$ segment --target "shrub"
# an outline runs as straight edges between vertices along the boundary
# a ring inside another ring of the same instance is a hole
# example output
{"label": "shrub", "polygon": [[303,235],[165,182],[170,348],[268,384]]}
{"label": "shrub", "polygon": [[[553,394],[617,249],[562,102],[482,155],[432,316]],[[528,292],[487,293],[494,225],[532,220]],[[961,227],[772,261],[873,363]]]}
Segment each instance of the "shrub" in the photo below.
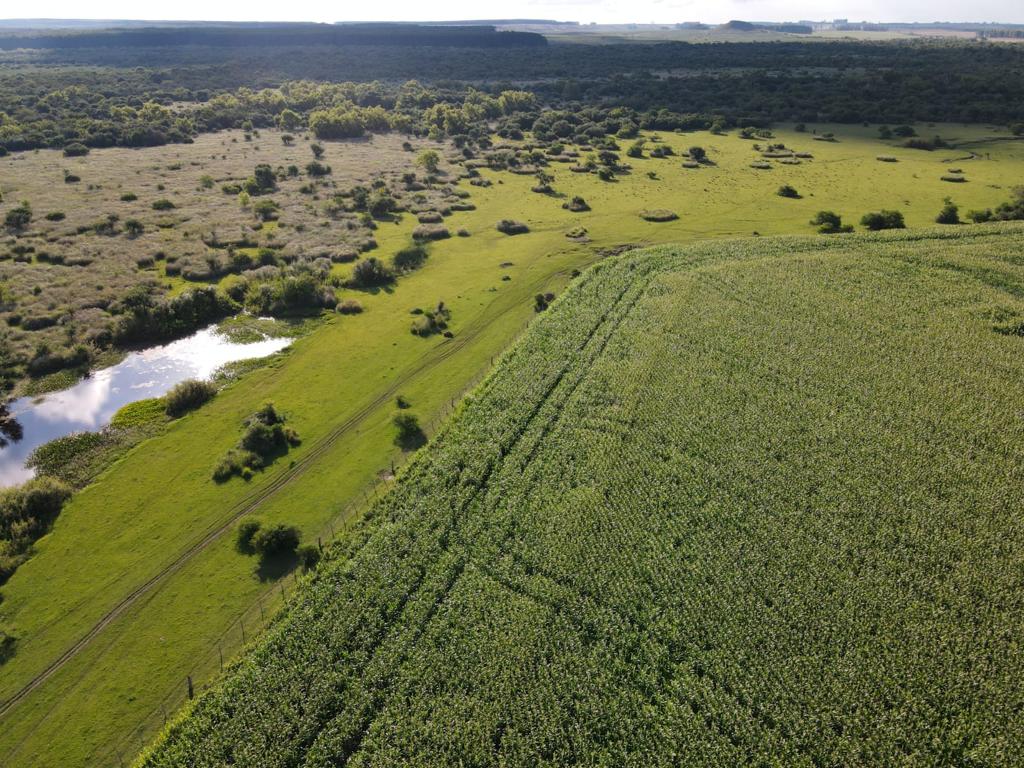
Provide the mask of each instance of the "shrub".
{"label": "shrub", "polygon": [[359,301],[350,299],[342,302],[338,304],[336,309],[340,314],[351,315],[358,314],[363,312],[363,306]]}
{"label": "shrub", "polygon": [[416,416],[410,413],[400,413],[395,415],[393,423],[397,430],[394,443],[404,450],[413,450],[420,447],[426,443],[426,436],[420,425]]}
{"label": "shrub", "polygon": [[270,221],[276,219],[279,206],[273,199],[259,199],[253,206],[253,213],[260,221]]}
{"label": "shrub", "polygon": [[393,282],[394,276],[390,269],[374,256],[358,263],[353,270],[349,284],[353,287],[364,289],[381,286]]}
{"label": "shrub", "polygon": [[444,302],[440,301],[435,309],[424,312],[416,312],[419,316],[414,322],[411,329],[412,333],[422,337],[426,337],[436,333],[442,333],[446,331],[451,314]]}
{"label": "shrub", "polygon": [[945,198],[943,207],[935,219],[936,223],[950,225],[960,224],[959,207],[949,198]]}
{"label": "shrub", "polygon": [[74,142],[64,147],[63,151],[64,157],[80,157],[89,154],[90,150],[88,147],[83,144],[78,142]]}
{"label": "shrub", "polygon": [[861,225],[872,231],[876,231],[890,229],[901,229],[905,228],[904,218],[902,212],[887,210],[880,210],[882,211],[865,214],[860,221]]}
{"label": "shrub", "polygon": [[787,184],[779,187],[776,194],[781,197],[793,199],[798,199],[802,197],[799,193],[793,186]]}
{"label": "shrub", "polygon": [[811,221],[811,224],[818,227],[818,232],[824,234],[848,233],[853,231],[852,225],[843,225],[841,216],[831,211],[819,211]]}
{"label": "shrub", "polygon": [[145,228],[141,221],[135,219],[127,219],[124,225],[126,233],[131,237],[136,237],[142,234]]}
{"label": "shrub", "polygon": [[120,197],[121,202],[132,202],[137,200],[138,198],[136,194],[131,192],[125,192]]}
{"label": "shrub", "polygon": [[880,162],[895,163],[899,161],[895,156],[885,155],[881,155],[876,158]]}
{"label": "shrub", "polygon": [[640,212],[640,217],[646,221],[653,222],[666,222],[678,219],[678,215],[672,211],[665,209],[645,209]]}
{"label": "shrub", "polygon": [[305,166],[306,173],[311,177],[317,178],[332,174],[332,170],[330,166],[321,163],[317,161],[312,161]]}
{"label": "shrub", "polygon": [[67,216],[62,212],[56,211],[45,214],[45,219],[49,221],[56,222],[63,221]]}
{"label": "shrub", "polygon": [[203,405],[215,395],[217,391],[216,387],[211,383],[203,380],[189,379],[176,384],[165,396],[165,410],[169,416],[178,417]]}
{"label": "shrub", "polygon": [[0,559],[0,584],[5,583],[21,563],[28,558],[33,543],[47,532],[71,494],[71,489],[65,484],[50,477],[41,477],[29,481],[20,487],[10,488],[0,492],[0,550],[5,556]]}
{"label": "shrub", "polygon": [[5,216],[4,223],[6,228],[16,232],[20,232],[26,229],[32,221],[32,212],[31,208],[27,202],[23,202],[18,206],[8,211]]}
{"label": "shrub", "polygon": [[562,204],[562,208],[574,212],[585,212],[590,210],[590,207],[585,200],[585,199],[579,196],[574,196],[570,201]]}
{"label": "shrub", "polygon": [[529,232],[529,228],[525,223],[509,219],[502,219],[496,226],[497,230],[507,235],[515,235]]}
{"label": "shrub", "polygon": [[431,149],[423,152],[419,155],[416,162],[426,170],[430,174],[436,173],[439,167],[441,157],[436,151]]}
{"label": "shrub", "polygon": [[293,526],[287,526],[283,524],[277,524],[258,531],[252,541],[255,552],[265,559],[294,554],[299,544],[300,538],[298,529]]}
{"label": "shrub", "polygon": [[539,313],[546,310],[555,297],[551,292],[542,294],[539,293],[535,295],[535,300],[534,311]]}
{"label": "shrub", "polygon": [[961,175],[945,174],[940,177],[940,181],[941,180],[945,182],[958,183],[962,183],[966,182],[966,178]]}
{"label": "shrub", "polygon": [[260,521],[251,520],[241,522],[236,531],[235,546],[238,551],[244,554],[251,554],[255,553],[254,539],[260,530],[261,526]]}
{"label": "shrub", "polygon": [[699,163],[704,163],[707,159],[707,153],[705,149],[699,146],[693,146],[689,148],[688,153],[687,153],[691,161]]}
{"label": "shrub", "polygon": [[412,236],[414,240],[433,240],[446,239],[450,237],[450,233],[446,226],[436,224],[424,224],[416,227],[413,231]]}
{"label": "shrub", "polygon": [[419,268],[426,260],[428,256],[428,251],[422,246],[414,245],[401,249],[393,258],[393,265],[395,270],[401,272],[410,271]]}
{"label": "shrub", "polygon": [[165,198],[156,200],[152,204],[153,210],[162,211],[172,210],[176,208],[175,204],[171,201]]}

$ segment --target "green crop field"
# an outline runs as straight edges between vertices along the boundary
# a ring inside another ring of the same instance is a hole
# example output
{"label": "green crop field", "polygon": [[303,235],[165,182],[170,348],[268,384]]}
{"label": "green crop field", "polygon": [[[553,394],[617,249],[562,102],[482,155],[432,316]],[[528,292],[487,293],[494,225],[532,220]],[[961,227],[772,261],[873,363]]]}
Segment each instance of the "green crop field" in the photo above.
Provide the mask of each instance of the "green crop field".
{"label": "green crop field", "polygon": [[1024,750],[1021,707],[1024,545],[1018,518],[1024,500],[1022,403],[1024,290],[1020,226],[885,235],[743,240],[637,251],[593,267],[526,333],[350,536],[338,545],[281,619],[213,691],[200,698],[143,760],[145,766],[512,765],[1011,765]]}
{"label": "green crop field", "polygon": [[[876,128],[816,126],[837,133],[837,143],[813,141],[813,134],[777,129],[773,140],[815,156],[793,166],[773,160],[769,171],[749,167],[761,155],[736,135],[652,133],[643,157],[612,183],[551,163],[553,194],[531,193],[536,177],[483,168],[479,172],[492,186],[463,185],[476,210],[454,212],[444,224],[470,234],[430,244],[426,265],[382,292],[339,291],[339,299],[358,298],[366,312],[353,316],[332,315],[271,364],[248,373],[203,407],[140,445],[72,499],[31,558],[3,588],[0,620],[17,635],[16,653],[0,668],[0,701],[8,701],[71,651],[71,657],[2,715],[0,760],[5,766],[92,765],[128,760],[181,704],[188,674],[201,690],[227,659],[268,620],[282,599],[279,583],[254,576],[253,562],[234,551],[231,533],[238,514],[299,526],[305,542],[324,538],[359,515],[364,491],[402,455],[392,444],[395,395],[405,395],[425,425],[439,424],[447,408],[533,318],[534,295],[560,291],[572,274],[616,247],[727,237],[814,232],[808,221],[821,208],[833,209],[853,224],[868,210],[900,209],[910,227],[930,225],[947,195],[966,209],[996,206],[1020,179],[1024,145],[991,128],[942,125],[930,128],[958,146],[928,153],[878,141]],[[240,422],[268,399],[285,411],[304,443],[249,482],[212,483],[211,470],[238,438]],[[124,155],[140,169],[153,165],[206,163],[214,147],[235,151],[219,137],[190,145],[137,150],[96,150],[74,167],[85,175],[114,174],[111,163]],[[366,144],[330,143],[327,153],[340,179],[365,180],[373,175]],[[451,308],[454,339],[413,337],[410,309],[432,307],[441,299]],[[410,241],[416,218],[408,214],[376,228],[377,255],[386,260]],[[167,186],[205,216],[196,182],[202,168],[168,173]],[[56,168],[54,152],[11,156],[12,168]],[[712,164],[684,169],[680,154],[693,144],[706,147]],[[529,233],[507,237],[494,224],[509,216],[528,224]],[[955,243],[988,242],[988,228],[965,225],[948,233],[972,235]],[[640,212],[661,207],[679,216],[667,222],[645,222]],[[574,214],[561,206],[575,195],[584,197],[592,210]],[[241,175],[253,159],[228,156],[228,175]],[[374,139],[398,169],[397,141]],[[301,213],[284,189],[284,224]],[[774,194],[781,184],[794,185],[803,198],[790,200]],[[950,167],[960,167],[966,182],[954,184],[940,180]],[[290,152],[267,130],[264,151]],[[649,150],[671,145],[677,156],[655,160]],[[12,181],[11,200],[32,176],[27,174]],[[73,210],[73,194],[61,185],[62,204]],[[584,238],[566,238],[578,226],[588,230]],[[111,181],[93,195],[115,195]],[[879,154],[897,156],[898,163],[877,162]],[[839,242],[817,239],[817,246],[839,248]],[[347,277],[349,264],[332,267]]]}

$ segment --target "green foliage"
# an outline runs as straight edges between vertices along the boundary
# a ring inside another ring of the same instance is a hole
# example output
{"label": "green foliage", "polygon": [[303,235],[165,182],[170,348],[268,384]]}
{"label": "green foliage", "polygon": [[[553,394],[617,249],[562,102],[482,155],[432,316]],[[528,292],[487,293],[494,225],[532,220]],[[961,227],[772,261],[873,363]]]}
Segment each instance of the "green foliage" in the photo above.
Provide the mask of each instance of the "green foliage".
{"label": "green foliage", "polygon": [[528,233],[529,229],[528,225],[522,222],[510,219],[503,219],[497,223],[496,228],[499,232],[508,235],[515,235]]}
{"label": "green foliage", "polygon": [[787,184],[779,187],[776,194],[781,197],[793,199],[799,199],[802,197],[798,191],[792,186]]}
{"label": "green foliage", "polygon": [[28,558],[33,543],[47,532],[71,494],[71,489],[65,484],[48,476],[29,481],[21,486],[0,491],[0,586],[7,581],[21,563]]}
{"label": "green foliage", "polygon": [[259,530],[252,539],[252,547],[261,558],[270,558],[293,555],[299,545],[300,537],[298,529],[293,526],[289,526],[282,524],[277,524]]}
{"label": "green foliage", "polygon": [[395,272],[405,272],[412,271],[421,267],[425,262],[428,256],[428,251],[424,246],[418,245],[414,245],[403,248],[396,253],[392,261]]}
{"label": "green foliage", "polygon": [[818,212],[810,222],[814,226],[818,227],[818,232],[824,234],[848,233],[853,231],[852,225],[843,225],[841,216],[832,211],[823,210]]}
{"label": "green foliage", "polygon": [[4,222],[6,228],[14,232],[20,232],[28,228],[31,222],[33,213],[30,205],[26,202],[22,202],[20,205],[7,211],[5,215]]}
{"label": "green foliage", "polygon": [[434,309],[423,312],[413,321],[411,331],[415,336],[426,337],[440,332],[450,336],[450,332],[446,330],[452,313],[442,300]]}
{"label": "green foliage", "polygon": [[906,227],[902,212],[890,210],[883,210],[866,214],[861,219],[861,225],[872,231],[876,231],[890,229],[902,229]]}
{"label": "green foliage", "polygon": [[254,541],[261,528],[261,522],[254,520],[246,520],[239,524],[236,529],[235,544],[236,550],[245,555],[254,554],[256,550]]}
{"label": "green foliage", "polygon": [[422,152],[417,158],[417,164],[424,168],[427,172],[432,174],[437,172],[441,159],[438,152],[432,149]]}
{"label": "green foliage", "polygon": [[309,117],[309,125],[310,129],[318,139],[339,139],[356,138],[363,135],[365,131],[364,124],[358,113],[352,110],[337,107],[332,109],[312,112]]}
{"label": "green foliage", "polygon": [[213,473],[213,479],[219,483],[225,482],[236,474],[247,480],[251,478],[253,471],[261,469],[271,463],[276,458],[287,453],[290,448],[299,445],[301,441],[294,429],[285,425],[285,418],[277,411],[272,403],[267,403],[244,422],[244,432],[236,447],[232,448],[216,466]]}
{"label": "green foliage", "polygon": [[389,284],[394,281],[394,274],[386,265],[375,257],[358,262],[355,266],[349,283],[351,287],[364,290]]}
{"label": "green foliage", "polygon": [[[539,318],[452,420],[292,598],[288,611],[219,686],[198,700],[143,761],[146,768],[199,764],[211,754],[254,755],[268,765],[429,765],[630,762],[635,755],[669,756],[680,765],[875,765],[911,750],[922,765],[956,764],[965,740],[990,755],[1017,754],[1018,644],[1024,618],[1016,563],[1024,544],[1015,515],[1022,434],[1019,338],[996,335],[978,316],[979,300],[1020,303],[992,286],[995,276],[1018,284],[1023,268],[1011,260],[1021,235],[1007,243],[964,229],[867,237],[767,239],[654,249],[602,261],[573,284],[555,312]],[[962,730],[953,735],[933,702],[941,701]],[[1007,376],[986,376],[993,354],[1005,363]]]}
{"label": "green foliage", "polygon": [[65,146],[63,150],[63,155],[66,157],[81,157],[87,155],[90,151],[88,147],[81,143],[77,142],[73,142]]}
{"label": "green foliage", "polygon": [[176,205],[171,201],[165,198],[154,201],[151,205],[152,209],[158,211],[166,211],[175,209]]}
{"label": "green foliage", "polygon": [[960,224],[959,208],[950,198],[946,198],[943,207],[935,219],[936,223],[949,225]]}
{"label": "green foliage", "polygon": [[164,397],[166,413],[170,416],[176,418],[200,407],[216,395],[216,386],[210,382],[202,380],[190,379],[181,382],[173,386]]}

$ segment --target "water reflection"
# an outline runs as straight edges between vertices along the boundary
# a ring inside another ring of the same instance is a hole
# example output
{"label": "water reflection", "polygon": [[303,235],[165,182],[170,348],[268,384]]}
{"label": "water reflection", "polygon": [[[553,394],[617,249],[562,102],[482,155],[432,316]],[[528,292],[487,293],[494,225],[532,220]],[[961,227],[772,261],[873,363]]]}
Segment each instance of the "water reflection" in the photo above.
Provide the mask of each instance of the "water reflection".
{"label": "water reflection", "polygon": [[220,366],[233,361],[267,356],[287,346],[291,339],[275,338],[247,344],[238,344],[229,341],[211,326],[189,337],[161,346],[130,354],[119,364],[96,372],[71,388],[36,398],[20,398],[9,405],[9,418],[15,419],[22,432],[20,441],[12,433],[7,441],[0,440],[0,486],[8,486],[28,480],[34,473],[24,465],[30,453],[37,447],[55,438],[86,430],[97,430],[107,425],[114,414],[125,405],[142,399],[161,396],[177,383],[190,378],[209,378]]}

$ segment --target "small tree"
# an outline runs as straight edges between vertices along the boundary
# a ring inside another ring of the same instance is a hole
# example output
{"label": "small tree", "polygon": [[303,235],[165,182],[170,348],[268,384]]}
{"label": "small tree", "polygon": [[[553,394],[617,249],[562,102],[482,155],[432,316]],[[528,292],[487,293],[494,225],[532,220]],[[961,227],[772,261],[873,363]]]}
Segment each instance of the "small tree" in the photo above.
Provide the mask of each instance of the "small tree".
{"label": "small tree", "polygon": [[287,526],[283,524],[279,524],[259,530],[255,535],[252,540],[254,550],[264,559],[272,558],[294,554],[299,544],[300,538],[298,529],[293,526]]}
{"label": "small tree", "polygon": [[417,159],[417,163],[425,169],[430,174],[436,173],[439,167],[441,156],[433,149],[422,152]]}
{"label": "small tree", "polygon": [[779,187],[776,194],[781,197],[793,199],[798,199],[802,197],[793,186],[787,184]]}
{"label": "small tree", "polygon": [[959,208],[948,196],[944,201],[944,205],[936,218],[936,223],[943,224],[954,225],[960,223]]}
{"label": "small tree", "polygon": [[129,219],[124,222],[125,232],[131,237],[137,237],[143,233],[145,228],[141,221],[135,219]]}
{"label": "small tree", "polygon": [[688,152],[690,159],[701,164],[707,160],[707,154],[705,149],[699,146],[694,146],[689,148]]}
{"label": "small tree", "polygon": [[323,156],[325,152],[324,147],[318,143],[311,143],[310,148],[316,160],[320,160]]}

